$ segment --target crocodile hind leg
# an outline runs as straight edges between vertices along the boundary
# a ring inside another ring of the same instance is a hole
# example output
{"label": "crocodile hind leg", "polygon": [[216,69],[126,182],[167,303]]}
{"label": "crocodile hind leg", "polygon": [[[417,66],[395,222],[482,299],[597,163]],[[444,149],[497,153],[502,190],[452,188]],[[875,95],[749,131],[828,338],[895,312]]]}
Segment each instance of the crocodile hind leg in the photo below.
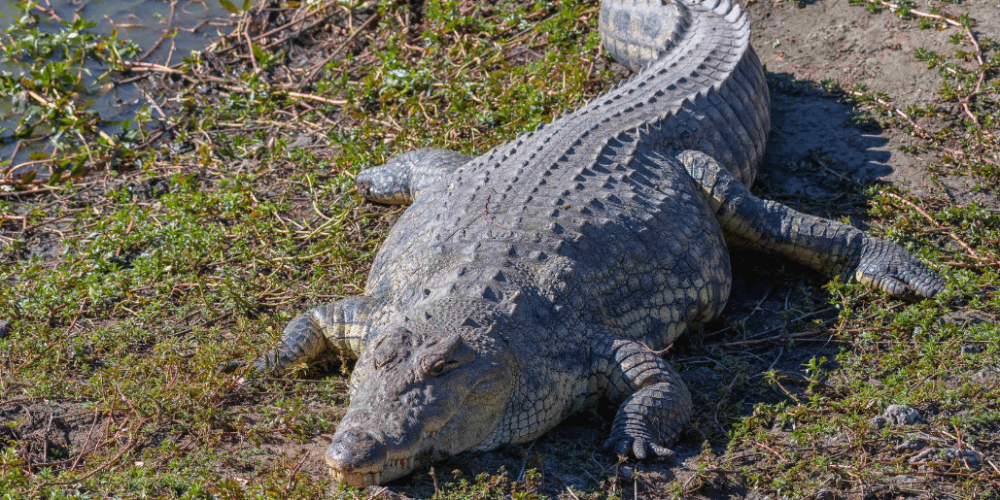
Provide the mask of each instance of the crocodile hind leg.
{"label": "crocodile hind leg", "polygon": [[943,279],[917,259],[895,244],[869,235],[849,225],[801,213],[776,202],[762,200],[752,195],[749,190],[711,157],[697,151],[683,151],[676,156],[691,176],[701,187],[727,237],[734,237],[743,244],[780,254],[830,276],[853,277],[861,282],[880,289],[893,296],[912,300],[923,297],[932,297],[945,288]]}
{"label": "crocodile hind leg", "polygon": [[613,424],[611,435],[604,443],[604,447],[626,457],[630,456],[641,460],[650,457],[670,457],[674,455],[670,447],[691,418],[692,410],[691,397],[684,383],[670,365],[657,353],[639,342],[619,339],[603,342],[595,366],[599,376],[607,376],[606,396],[612,400],[621,403]]}
{"label": "crocodile hind leg", "polygon": [[[367,297],[349,297],[339,301],[317,307],[294,318],[285,328],[279,345],[269,350],[257,358],[253,363],[253,369],[262,373],[278,375],[285,373],[295,365],[312,361],[330,349],[338,351],[347,358],[359,357],[365,346],[367,319],[371,310],[370,303],[371,299]],[[233,369],[242,366],[238,361],[227,367]]]}
{"label": "crocodile hind leg", "polygon": [[389,204],[411,204],[421,191],[472,159],[472,156],[448,150],[436,148],[425,148],[405,153],[391,159],[385,164],[360,171],[356,179],[356,185],[363,196],[370,201]]}

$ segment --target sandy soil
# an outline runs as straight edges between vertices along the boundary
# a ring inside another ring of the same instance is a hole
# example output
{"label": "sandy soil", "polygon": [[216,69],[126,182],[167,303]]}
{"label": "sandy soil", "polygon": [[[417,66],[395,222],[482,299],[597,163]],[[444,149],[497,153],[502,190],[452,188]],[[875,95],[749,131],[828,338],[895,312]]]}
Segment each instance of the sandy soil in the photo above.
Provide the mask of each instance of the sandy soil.
{"label": "sandy soil", "polygon": [[[836,81],[848,89],[860,84],[872,91],[888,94],[896,106],[904,109],[911,104],[939,103],[947,110],[952,104],[941,103],[937,93],[943,79],[915,57],[914,52],[921,47],[947,55],[961,47],[947,42],[957,28],[941,30],[918,28],[914,22],[901,20],[887,10],[875,15],[844,0],[809,1],[802,9],[788,2],[761,0],[750,2],[748,8],[753,24],[753,44],[768,72],[806,82]],[[878,179],[898,185],[918,195],[946,195],[955,203],[965,204],[975,199],[997,206],[999,199],[994,195],[970,192],[974,183],[967,178],[945,177],[939,178],[944,189],[933,182],[923,168],[929,159],[901,153],[898,147],[912,143],[912,139],[898,130],[862,129],[851,124],[851,108],[831,100],[799,96],[772,89],[772,128],[764,172],[785,179],[783,188],[797,195],[817,195],[823,188],[784,167],[801,162],[808,152],[819,148],[855,178],[871,180]],[[967,13],[979,22],[973,33],[978,37],[1000,38],[1000,3],[996,0],[970,0],[957,5],[940,2],[933,5],[945,13],[957,15]]]}

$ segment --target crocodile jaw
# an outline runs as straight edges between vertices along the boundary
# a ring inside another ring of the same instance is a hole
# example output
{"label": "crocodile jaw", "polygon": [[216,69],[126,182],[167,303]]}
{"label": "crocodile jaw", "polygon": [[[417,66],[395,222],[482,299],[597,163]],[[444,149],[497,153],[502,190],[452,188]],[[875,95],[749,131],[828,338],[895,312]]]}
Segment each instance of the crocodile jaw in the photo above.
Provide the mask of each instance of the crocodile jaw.
{"label": "crocodile jaw", "polygon": [[341,484],[346,487],[359,488],[380,484],[402,477],[410,473],[415,467],[417,463],[415,457],[412,456],[408,458],[392,459],[387,460],[380,470],[372,472],[351,471],[341,470],[337,468],[332,464],[328,462],[329,471],[332,477]]}
{"label": "crocodile jaw", "polygon": [[[512,390],[516,363],[504,344],[484,334],[486,327],[478,331],[465,327],[414,324],[394,332],[363,355],[353,370],[351,388],[351,404],[338,427],[325,457],[332,477],[346,486],[361,487],[385,483],[409,474],[427,460],[440,456],[453,455],[480,445],[496,429]],[[429,375],[424,371],[426,363],[440,359],[457,365],[442,374]],[[460,330],[470,338],[466,340],[459,335]]]}
{"label": "crocodile jaw", "polygon": [[332,477],[345,487],[356,488],[363,488],[381,483],[381,473],[360,473],[340,471],[330,466],[330,473]]}

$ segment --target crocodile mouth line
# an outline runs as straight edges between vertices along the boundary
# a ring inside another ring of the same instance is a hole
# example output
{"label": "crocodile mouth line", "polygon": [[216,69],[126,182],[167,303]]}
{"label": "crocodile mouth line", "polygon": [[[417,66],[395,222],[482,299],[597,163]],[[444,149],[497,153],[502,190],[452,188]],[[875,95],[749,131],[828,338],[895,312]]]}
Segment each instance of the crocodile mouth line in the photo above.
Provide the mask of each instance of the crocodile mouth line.
{"label": "crocodile mouth line", "polygon": [[362,488],[373,485],[379,484],[381,477],[381,472],[369,473],[361,473],[342,471],[329,466],[329,471],[332,477],[340,483],[347,487],[358,488]]}
{"label": "crocodile mouth line", "polygon": [[330,473],[333,478],[348,487],[363,487],[380,484],[384,475],[388,480],[404,475],[414,468],[416,461],[415,456],[406,458],[388,459],[379,471],[371,472],[353,472],[340,470],[332,466],[329,466]]}
{"label": "crocodile mouth line", "polygon": [[[407,474],[414,469],[417,461],[416,454],[411,456],[402,458],[387,459],[378,471],[357,472],[341,470],[336,468],[332,465],[328,465],[329,471],[332,477],[337,481],[348,487],[353,487],[360,488],[380,484],[384,478],[387,481],[400,477]],[[437,432],[432,432],[424,434],[432,436]]]}

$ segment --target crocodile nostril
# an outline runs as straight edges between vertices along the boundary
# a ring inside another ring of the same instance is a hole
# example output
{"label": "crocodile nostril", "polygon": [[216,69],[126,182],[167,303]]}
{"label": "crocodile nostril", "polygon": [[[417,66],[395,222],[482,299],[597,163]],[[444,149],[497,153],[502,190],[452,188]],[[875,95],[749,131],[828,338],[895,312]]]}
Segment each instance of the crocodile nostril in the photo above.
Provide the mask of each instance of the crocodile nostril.
{"label": "crocodile nostril", "polygon": [[327,451],[327,460],[330,466],[342,471],[379,471],[386,462],[387,454],[386,447],[373,436],[365,431],[354,429],[336,433]]}

